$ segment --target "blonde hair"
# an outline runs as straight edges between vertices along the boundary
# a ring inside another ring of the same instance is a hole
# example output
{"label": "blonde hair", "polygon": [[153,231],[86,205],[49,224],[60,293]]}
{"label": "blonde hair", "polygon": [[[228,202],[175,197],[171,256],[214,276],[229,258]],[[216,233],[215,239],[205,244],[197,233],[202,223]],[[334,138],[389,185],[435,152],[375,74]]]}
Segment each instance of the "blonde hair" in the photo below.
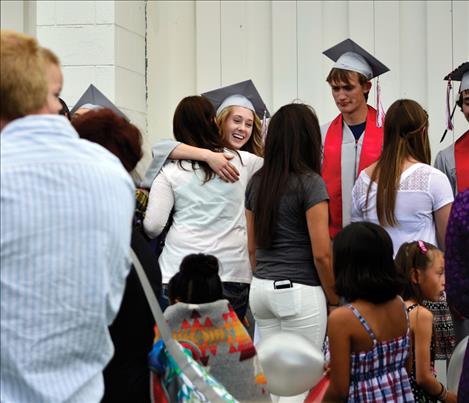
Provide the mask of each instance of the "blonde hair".
{"label": "blonde hair", "polygon": [[[241,149],[243,151],[247,151],[258,156],[263,156],[264,151],[262,135],[262,124],[257,114],[253,112],[253,124],[252,133],[250,138],[247,142]],[[225,139],[226,136],[223,130],[224,125],[229,116],[233,109],[233,106],[228,106],[221,111],[216,117],[216,122],[219,128],[221,136]]]}
{"label": "blonde hair", "polygon": [[18,32],[7,30],[1,30],[0,61],[1,59],[0,88],[0,99],[1,103],[0,112],[0,117],[8,121],[37,112],[46,104],[48,88],[46,76],[44,59],[41,53],[39,45],[35,38]]}
{"label": "blonde hair", "polygon": [[431,164],[431,153],[428,135],[428,116],[426,111],[415,101],[407,99],[400,99],[392,104],[386,114],[384,125],[383,148],[381,155],[371,176],[370,184],[367,191],[366,206],[368,206],[368,198],[372,183],[378,179],[376,205],[378,220],[381,225],[397,226],[398,222],[395,216],[395,203],[404,161],[408,158],[412,158],[419,162],[427,164]]}
{"label": "blonde hair", "polygon": [[50,65],[51,64],[55,65],[60,66],[60,61],[56,54],[54,53],[49,49],[44,47],[40,47],[40,53],[46,63],[46,64]]}

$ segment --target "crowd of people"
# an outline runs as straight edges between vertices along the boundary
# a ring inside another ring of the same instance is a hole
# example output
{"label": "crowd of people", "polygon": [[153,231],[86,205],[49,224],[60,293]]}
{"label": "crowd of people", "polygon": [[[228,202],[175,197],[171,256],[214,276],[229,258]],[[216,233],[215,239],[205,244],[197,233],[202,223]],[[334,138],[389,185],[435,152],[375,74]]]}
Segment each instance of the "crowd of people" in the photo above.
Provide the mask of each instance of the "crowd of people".
{"label": "crowd of people", "polygon": [[[254,344],[280,332],[294,332],[323,352],[327,362],[324,371],[330,382],[323,401],[378,402],[463,402],[469,395],[469,352],[467,348],[458,390],[449,390],[435,373],[435,359],[449,361],[455,346],[469,336],[469,129],[453,145],[439,153],[432,168],[427,112],[412,99],[396,99],[385,114],[379,102],[376,109],[367,103],[372,79],[390,70],[349,38],[323,53],[336,63],[326,78],[340,114],[322,128],[312,106],[296,102],[282,106],[271,116],[251,80],[181,99],[173,116],[173,139],[155,144],[151,163],[142,181],[134,170],[142,156],[141,131],[92,84],[70,112],[59,96],[63,83],[59,58],[28,35],[1,30],[1,279],[1,400],[7,402],[158,402],[147,359],[159,332],[129,254],[133,249],[144,269],[175,338],[239,401],[303,402],[309,391],[291,397],[269,394]],[[461,82],[457,103],[469,123],[469,62],[464,63],[444,79]]]}

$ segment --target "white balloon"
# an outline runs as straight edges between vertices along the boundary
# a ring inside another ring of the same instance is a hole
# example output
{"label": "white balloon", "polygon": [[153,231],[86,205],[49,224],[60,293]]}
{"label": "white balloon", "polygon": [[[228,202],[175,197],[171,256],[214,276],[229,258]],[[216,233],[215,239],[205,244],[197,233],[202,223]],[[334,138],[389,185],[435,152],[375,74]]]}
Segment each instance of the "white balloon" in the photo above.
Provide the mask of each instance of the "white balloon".
{"label": "white balloon", "polygon": [[466,336],[455,348],[452,355],[448,366],[447,377],[447,389],[457,394],[460,379],[462,371],[463,363],[466,350],[468,343],[469,336]]}
{"label": "white balloon", "polygon": [[324,358],[323,353],[308,340],[301,335],[289,332],[280,332],[262,339],[256,349],[259,360],[267,380],[267,388],[271,394],[282,396],[292,396],[300,394],[307,391],[316,385],[323,376],[324,368]]}

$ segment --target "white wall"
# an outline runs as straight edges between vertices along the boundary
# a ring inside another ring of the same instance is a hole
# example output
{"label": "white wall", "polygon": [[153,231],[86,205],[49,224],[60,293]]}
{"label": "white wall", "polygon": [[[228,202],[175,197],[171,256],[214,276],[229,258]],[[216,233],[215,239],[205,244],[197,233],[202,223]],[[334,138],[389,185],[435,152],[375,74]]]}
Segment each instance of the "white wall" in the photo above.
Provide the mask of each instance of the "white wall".
{"label": "white wall", "polygon": [[[209,1],[149,1],[148,6],[148,122],[149,136],[153,140],[172,136],[171,123],[175,107],[182,97],[251,78],[272,113],[284,104],[298,98],[314,106],[322,122],[329,121],[338,113],[325,79],[333,63],[321,54],[326,49],[349,36],[372,53],[392,70],[380,78],[384,108],[388,108],[394,100],[404,97],[413,98],[422,104],[430,114],[430,131],[433,153],[454,141],[452,133],[441,146],[439,140],[445,126],[444,102],[446,86],[442,77],[469,57],[469,1],[261,1]],[[467,123],[458,111],[455,115],[455,137],[467,129]],[[375,104],[375,93],[373,89],[370,97],[371,105]]]}
{"label": "white wall", "polygon": [[10,0],[6,1],[0,1],[1,29],[10,29],[27,33],[34,36],[36,33],[36,20],[35,16],[36,10],[36,2],[33,0],[22,1],[18,0]]}
{"label": "white wall", "polygon": [[[41,44],[53,50],[60,58],[64,75],[64,86],[61,97],[72,107],[91,83],[98,88],[126,114],[143,132],[145,148],[149,149],[146,133],[145,45],[145,4],[144,0],[134,1],[37,1],[37,38]],[[147,152],[143,164],[147,164],[151,154]]]}
{"label": "white wall", "polygon": [[[148,163],[150,146],[159,139],[172,136],[172,115],[180,98],[249,78],[253,80],[272,113],[282,105],[297,98],[314,106],[322,122],[332,119],[337,113],[325,78],[333,63],[320,53],[348,36],[372,52],[392,70],[380,78],[385,109],[397,98],[408,97],[418,100],[429,112],[433,155],[468,127],[459,110],[455,115],[455,131],[440,145],[439,140],[445,126],[444,102],[446,86],[442,79],[450,70],[469,58],[469,1],[287,1],[169,0],[142,0],[42,1],[1,1],[1,28],[13,28],[37,35],[42,45],[49,47],[60,56],[65,74],[64,98],[71,106],[92,82],[121,108],[145,132],[144,142],[147,153],[143,165]],[[145,72],[145,32],[147,41],[148,68]],[[369,100],[374,104],[375,96],[373,89]]]}

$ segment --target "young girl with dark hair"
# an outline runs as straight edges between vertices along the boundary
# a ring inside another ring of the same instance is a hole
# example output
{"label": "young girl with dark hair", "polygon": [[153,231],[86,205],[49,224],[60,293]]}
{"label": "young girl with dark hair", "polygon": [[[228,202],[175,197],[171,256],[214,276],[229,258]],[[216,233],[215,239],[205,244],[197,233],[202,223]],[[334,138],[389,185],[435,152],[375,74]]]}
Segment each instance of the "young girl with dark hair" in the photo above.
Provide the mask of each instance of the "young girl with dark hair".
{"label": "young girl with dark hair", "polygon": [[393,103],[387,111],[384,126],[383,150],[378,161],[362,171],[354,186],[352,193],[352,221],[366,220],[382,225],[390,235],[396,252],[402,243],[414,239],[422,239],[433,244],[439,244],[443,249],[445,232],[453,198],[452,190],[448,179],[442,172],[430,166],[431,159],[430,144],[428,134],[428,114],[417,102],[407,99],[402,99]]}
{"label": "young girl with dark hair", "polygon": [[337,294],[343,297],[349,303],[331,312],[328,322],[328,331],[330,355],[330,386],[325,397],[325,401],[374,402],[414,402],[406,366],[408,361],[410,344],[408,320],[404,302],[399,296],[403,283],[394,266],[392,241],[386,231],[378,225],[367,222],[357,222],[346,227],[335,237],[333,245],[333,262]]}
{"label": "young girl with dark hair", "polygon": [[240,401],[259,401],[268,400],[267,394],[263,392],[263,387],[256,379],[255,370],[258,366],[255,348],[249,335],[231,306],[223,296],[222,282],[218,273],[220,264],[216,256],[201,253],[189,255],[183,258],[179,270],[171,279],[168,286],[169,296],[171,304],[163,313],[172,331],[173,337],[192,352],[193,357],[203,365],[209,367],[211,375],[224,385],[230,393]]}
{"label": "young girl with dark hair", "polygon": [[409,314],[412,343],[412,369],[410,373],[413,392],[416,402],[456,402],[456,395],[448,390],[435,378],[433,370],[434,359],[435,339],[433,331],[433,323],[434,317],[431,311],[423,306],[423,301],[439,301],[444,291],[445,282],[444,269],[444,254],[432,244],[420,240],[403,244],[396,255],[396,265],[399,271],[407,280],[402,294]]}
{"label": "young girl with dark hair", "polygon": [[223,298],[223,290],[221,281],[218,274],[219,270],[219,266],[218,259],[212,255],[198,254],[192,254],[185,257],[182,261],[180,267],[180,271],[173,276],[169,282],[168,287],[168,294],[170,303],[174,304],[178,302],[182,302],[192,304],[200,304],[214,302]]}
{"label": "young girl with dark hair", "polygon": [[146,233],[152,238],[158,236],[164,228],[170,213],[173,209],[173,221],[168,232],[163,250],[159,258],[159,263],[163,278],[163,284],[167,284],[178,268],[184,256],[193,253],[208,253],[217,256],[221,264],[220,273],[226,297],[242,320],[244,316],[248,301],[249,284],[252,276],[246,244],[246,224],[243,205],[245,188],[250,178],[262,164],[262,158],[246,152],[229,150],[219,133],[215,121],[215,111],[212,104],[206,98],[199,96],[191,96],[183,99],[176,109],[173,121],[175,139],[197,147],[203,147],[212,151],[227,151],[233,154],[232,162],[240,173],[240,180],[235,183],[227,183],[222,181],[207,164],[193,161],[168,162],[163,168],[152,184],[145,218],[143,223]]}

